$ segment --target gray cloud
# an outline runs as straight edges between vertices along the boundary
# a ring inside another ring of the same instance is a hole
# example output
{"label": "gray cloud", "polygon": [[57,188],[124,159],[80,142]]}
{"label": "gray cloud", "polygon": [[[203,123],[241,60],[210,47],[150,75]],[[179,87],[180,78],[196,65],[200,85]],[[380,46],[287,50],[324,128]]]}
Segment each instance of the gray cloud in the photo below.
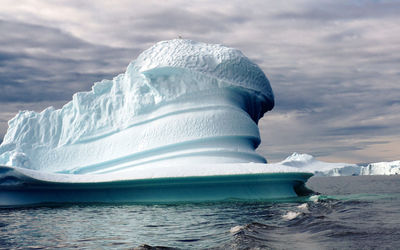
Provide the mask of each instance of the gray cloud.
{"label": "gray cloud", "polygon": [[342,127],[330,129],[326,134],[327,135],[333,136],[344,135],[346,136],[360,134],[366,134],[371,135],[378,134],[382,133],[379,131],[383,130],[388,129],[388,126],[380,125],[365,125],[363,126],[352,126]]}
{"label": "gray cloud", "polygon": [[246,22],[247,18],[244,16],[232,16],[223,14],[211,9],[202,13],[197,13],[194,11],[190,11],[174,7],[172,8],[159,11],[157,13],[151,14],[143,18],[136,22],[137,28],[148,29],[154,31],[170,31],[168,30],[186,32],[197,34],[201,33],[204,35],[213,32],[226,32],[232,29],[234,24]]}
{"label": "gray cloud", "polygon": [[3,46],[0,50],[0,103],[15,102],[29,102],[69,100],[73,93],[79,91],[88,90],[93,83],[104,78],[111,78],[124,70],[133,55],[137,55],[139,50],[111,48],[91,44],[78,39],[57,29],[34,25],[4,21],[0,21],[0,27],[2,34],[0,41]]}
{"label": "gray cloud", "polygon": [[388,1],[387,2],[370,0],[366,1],[346,1],[340,0],[338,1],[320,1],[309,4],[307,9],[296,11],[291,11],[279,13],[276,17],[282,18],[297,19],[301,19],[314,21],[325,20],[352,20],[357,19],[378,18],[392,16],[397,17],[400,10],[399,3]]}

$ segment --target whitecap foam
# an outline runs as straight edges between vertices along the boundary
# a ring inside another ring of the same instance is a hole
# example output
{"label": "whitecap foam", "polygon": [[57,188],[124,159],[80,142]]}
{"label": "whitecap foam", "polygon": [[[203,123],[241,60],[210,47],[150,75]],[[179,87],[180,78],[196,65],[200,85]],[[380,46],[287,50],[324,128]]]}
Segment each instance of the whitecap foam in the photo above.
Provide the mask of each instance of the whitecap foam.
{"label": "whitecap foam", "polygon": [[282,217],[283,219],[288,220],[292,220],[296,218],[297,217],[303,213],[300,212],[290,211],[288,212],[284,215]]}
{"label": "whitecap foam", "polygon": [[308,212],[308,204],[306,203],[304,203],[296,207],[298,208],[304,212]]}
{"label": "whitecap foam", "polygon": [[240,225],[232,227],[229,231],[230,233],[235,234],[241,231],[246,227],[242,226],[238,226]]}

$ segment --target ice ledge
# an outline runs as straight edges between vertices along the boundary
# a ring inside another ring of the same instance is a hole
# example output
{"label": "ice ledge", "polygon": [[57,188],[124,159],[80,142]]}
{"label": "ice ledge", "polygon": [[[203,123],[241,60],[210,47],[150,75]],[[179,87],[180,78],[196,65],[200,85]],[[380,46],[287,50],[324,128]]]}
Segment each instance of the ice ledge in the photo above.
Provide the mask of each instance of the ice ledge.
{"label": "ice ledge", "polygon": [[[133,168],[127,169],[106,174],[71,174],[49,173],[24,168],[0,166],[3,173],[7,172],[7,176],[13,176],[17,177],[24,176],[41,181],[59,183],[92,183],[109,182],[133,180],[167,178],[190,177],[213,176],[240,175],[284,173],[307,173],[307,171],[303,171],[289,167],[274,164],[252,163],[221,163],[219,164],[195,164],[190,166],[186,165],[168,165],[156,164],[149,166],[140,166]],[[0,180],[1,178],[1,171],[0,173]]]}

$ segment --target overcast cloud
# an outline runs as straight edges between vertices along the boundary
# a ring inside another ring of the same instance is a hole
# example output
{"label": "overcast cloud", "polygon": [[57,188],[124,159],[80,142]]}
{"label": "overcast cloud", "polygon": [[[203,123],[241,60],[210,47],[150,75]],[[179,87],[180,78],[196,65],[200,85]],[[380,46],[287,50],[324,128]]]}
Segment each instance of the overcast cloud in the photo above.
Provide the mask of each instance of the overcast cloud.
{"label": "overcast cloud", "polygon": [[42,1],[23,1],[3,0],[0,9],[0,139],[5,135],[8,120],[20,109],[31,109],[39,111],[50,105],[60,107],[69,100],[74,92],[89,90],[93,83],[104,78],[110,79],[123,71],[130,61],[157,41],[182,37],[206,42],[219,43],[242,50],[247,56],[260,65],[270,80],[275,94],[276,105],[273,111],[266,114],[259,124],[263,141],[258,150],[271,161],[278,161],[295,151],[312,154],[323,160],[353,162],[368,162],[400,159],[400,14],[400,1],[165,1]]}

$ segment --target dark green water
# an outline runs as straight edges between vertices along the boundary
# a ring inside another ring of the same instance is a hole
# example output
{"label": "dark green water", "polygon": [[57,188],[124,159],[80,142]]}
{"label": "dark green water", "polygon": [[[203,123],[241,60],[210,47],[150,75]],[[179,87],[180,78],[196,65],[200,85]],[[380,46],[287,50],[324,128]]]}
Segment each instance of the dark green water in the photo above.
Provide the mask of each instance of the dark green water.
{"label": "dark green water", "polygon": [[104,249],[126,249],[138,247],[142,245],[159,246],[187,249],[197,248],[240,249],[259,248],[290,249],[400,249],[400,176],[362,176],[358,177],[312,177],[307,186],[322,194],[307,199],[282,202],[234,202],[198,204],[152,205],[117,204],[113,205],[70,205],[54,207],[46,207],[11,209],[0,209],[0,248],[5,249],[13,248],[18,249],[34,248],[39,249],[69,248]]}

